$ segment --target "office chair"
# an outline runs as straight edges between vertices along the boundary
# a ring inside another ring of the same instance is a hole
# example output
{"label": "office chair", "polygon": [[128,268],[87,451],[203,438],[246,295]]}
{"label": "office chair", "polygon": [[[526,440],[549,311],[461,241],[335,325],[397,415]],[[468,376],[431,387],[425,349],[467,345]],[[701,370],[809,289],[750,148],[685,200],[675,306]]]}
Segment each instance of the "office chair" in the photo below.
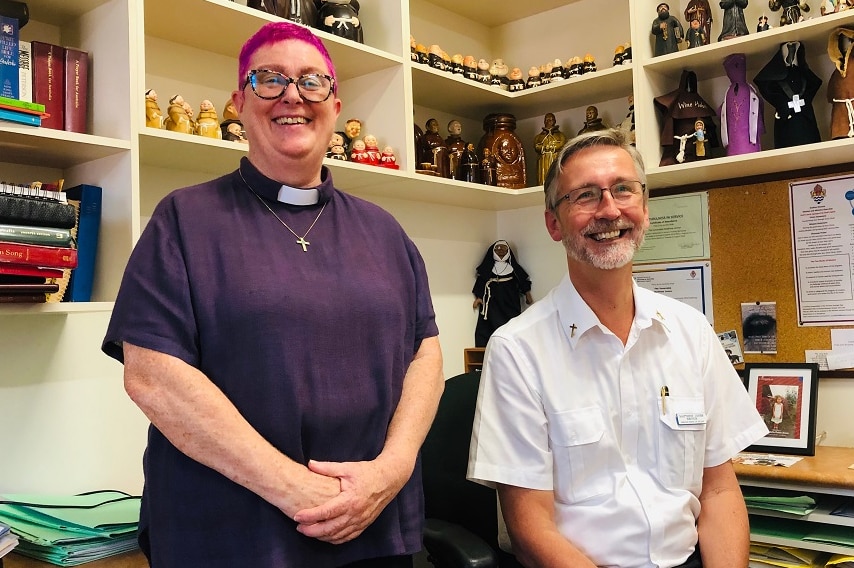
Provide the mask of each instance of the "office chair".
{"label": "office chair", "polygon": [[479,384],[480,373],[476,371],[459,375],[447,380],[436,416],[422,448],[422,470],[427,518],[423,537],[428,559],[436,568],[522,568],[511,555],[500,550],[498,543],[498,517],[497,496],[494,490],[466,479],[470,440]]}

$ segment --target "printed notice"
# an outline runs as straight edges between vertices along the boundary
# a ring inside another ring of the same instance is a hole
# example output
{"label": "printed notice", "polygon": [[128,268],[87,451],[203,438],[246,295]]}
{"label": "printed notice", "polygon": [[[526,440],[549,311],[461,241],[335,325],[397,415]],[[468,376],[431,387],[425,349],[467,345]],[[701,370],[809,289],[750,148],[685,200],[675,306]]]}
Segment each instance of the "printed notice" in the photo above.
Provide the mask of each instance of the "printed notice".
{"label": "printed notice", "polygon": [[802,326],[825,326],[837,324],[854,324],[854,234],[854,176],[817,179],[790,184],[790,204],[798,322]]}
{"label": "printed notice", "polygon": [[649,211],[650,225],[646,233],[643,246],[638,250],[634,258],[634,263],[684,261],[694,259],[710,259],[708,203],[708,192],[702,192],[694,194],[649,199]]}
{"label": "printed notice", "polygon": [[693,307],[705,315],[710,324],[714,325],[712,302],[711,279],[711,267],[709,261],[688,263],[675,263],[656,265],[634,265],[634,279],[639,286],[683,302]]}

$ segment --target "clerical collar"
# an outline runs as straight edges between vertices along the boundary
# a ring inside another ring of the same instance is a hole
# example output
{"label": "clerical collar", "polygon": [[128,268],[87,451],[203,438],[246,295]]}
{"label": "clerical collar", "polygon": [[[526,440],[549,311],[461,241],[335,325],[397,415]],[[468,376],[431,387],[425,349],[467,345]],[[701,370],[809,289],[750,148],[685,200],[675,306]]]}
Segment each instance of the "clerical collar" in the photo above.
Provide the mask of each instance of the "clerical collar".
{"label": "clerical collar", "polygon": [[241,157],[239,172],[235,172],[235,176],[242,185],[241,176],[252,187],[254,191],[269,201],[277,201],[294,206],[303,207],[324,204],[332,198],[335,192],[331,173],[325,165],[321,169],[321,182],[316,188],[297,188],[283,184],[264,175],[251,163],[247,157]]}
{"label": "clerical collar", "polygon": [[305,189],[290,187],[292,186],[282,185],[278,192],[277,200],[284,203],[301,206],[312,205],[319,203],[319,191],[315,188],[309,188]]}

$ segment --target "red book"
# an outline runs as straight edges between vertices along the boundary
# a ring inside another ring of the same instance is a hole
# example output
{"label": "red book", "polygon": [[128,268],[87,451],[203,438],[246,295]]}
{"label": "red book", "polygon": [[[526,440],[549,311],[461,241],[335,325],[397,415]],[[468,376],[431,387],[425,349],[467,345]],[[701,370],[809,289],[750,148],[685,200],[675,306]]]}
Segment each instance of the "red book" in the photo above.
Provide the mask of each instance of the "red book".
{"label": "red book", "polygon": [[0,242],[0,263],[22,264],[46,268],[75,268],[77,264],[77,250],[72,248],[35,245],[18,243]]}
{"label": "red book", "polygon": [[65,48],[65,61],[64,65],[65,71],[64,86],[65,90],[64,101],[64,130],[82,133],[87,133],[88,105],[88,71],[89,65],[88,52],[72,48]]}
{"label": "red book", "polygon": [[36,266],[4,262],[0,262],[0,275],[27,276],[31,276],[45,278],[63,278],[63,270],[58,268],[47,268]]}
{"label": "red book", "polygon": [[32,41],[32,66],[33,98],[34,102],[45,105],[45,110],[51,117],[42,120],[41,126],[60,130],[64,130],[64,48],[56,45],[38,41]]}

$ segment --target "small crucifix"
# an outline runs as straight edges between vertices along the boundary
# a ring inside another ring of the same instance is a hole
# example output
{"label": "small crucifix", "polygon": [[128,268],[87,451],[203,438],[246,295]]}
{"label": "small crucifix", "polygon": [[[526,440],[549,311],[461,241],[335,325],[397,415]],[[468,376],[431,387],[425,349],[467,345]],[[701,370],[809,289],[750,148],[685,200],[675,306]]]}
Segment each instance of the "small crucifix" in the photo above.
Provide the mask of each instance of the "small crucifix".
{"label": "small crucifix", "polygon": [[787,103],[789,108],[793,109],[795,113],[801,112],[801,108],[807,104],[798,94],[795,94],[792,99],[792,100]]}
{"label": "small crucifix", "polygon": [[300,237],[299,239],[295,241],[297,244],[301,246],[303,251],[307,253],[307,246],[310,245],[310,242],[306,240],[305,239],[304,237]]}
{"label": "small crucifix", "polygon": [[577,327],[574,323],[570,326],[571,332],[571,337],[574,337],[575,332],[577,328]]}

